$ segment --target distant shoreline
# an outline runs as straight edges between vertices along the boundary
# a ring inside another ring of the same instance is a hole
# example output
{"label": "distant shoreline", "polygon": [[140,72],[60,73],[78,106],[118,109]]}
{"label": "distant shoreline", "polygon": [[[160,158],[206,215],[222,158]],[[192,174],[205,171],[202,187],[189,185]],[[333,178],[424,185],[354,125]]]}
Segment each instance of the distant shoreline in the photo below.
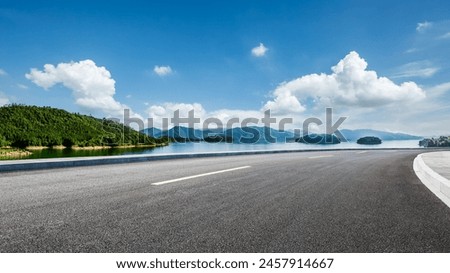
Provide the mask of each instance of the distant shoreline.
{"label": "distant shoreline", "polygon": [[49,149],[50,150],[63,150],[65,149],[78,151],[84,150],[88,151],[93,150],[121,149],[142,148],[153,148],[166,146],[170,143],[157,143],[159,144],[136,145],[130,145],[108,146],[88,146],[82,147],[78,146],[66,147],[61,145],[57,146],[47,147],[49,146],[29,146],[25,148],[19,148],[7,146],[5,147],[0,147],[0,160],[15,159],[32,155],[34,151],[40,151]]}
{"label": "distant shoreline", "polygon": [[130,145],[106,146],[108,145],[102,146],[83,146],[85,147],[78,146],[66,147],[61,145],[48,147],[49,146],[29,146],[24,149],[25,150],[31,151],[48,149],[61,150],[65,149],[78,150],[91,150],[112,149],[117,149],[138,148],[150,148],[166,146],[169,144],[167,143],[160,143],[156,144]]}
{"label": "distant shoreline", "polygon": [[28,156],[32,154],[32,152],[25,150],[12,148],[2,147],[0,149],[0,161],[1,159],[18,158]]}

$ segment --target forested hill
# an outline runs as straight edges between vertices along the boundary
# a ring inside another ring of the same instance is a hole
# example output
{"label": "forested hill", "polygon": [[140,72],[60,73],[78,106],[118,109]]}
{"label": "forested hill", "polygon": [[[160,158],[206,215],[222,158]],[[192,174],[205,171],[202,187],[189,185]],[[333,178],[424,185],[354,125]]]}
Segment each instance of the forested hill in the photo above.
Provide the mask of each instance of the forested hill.
{"label": "forested hill", "polygon": [[136,145],[141,144],[150,145],[163,143],[164,140],[152,138],[123,125],[106,119],[99,119],[89,116],[70,113],[64,110],[47,107],[29,106],[19,105],[0,106],[0,146],[10,146],[23,148],[29,146],[58,146],[62,145],[67,147],[78,146],[82,147],[91,146],[111,146]]}

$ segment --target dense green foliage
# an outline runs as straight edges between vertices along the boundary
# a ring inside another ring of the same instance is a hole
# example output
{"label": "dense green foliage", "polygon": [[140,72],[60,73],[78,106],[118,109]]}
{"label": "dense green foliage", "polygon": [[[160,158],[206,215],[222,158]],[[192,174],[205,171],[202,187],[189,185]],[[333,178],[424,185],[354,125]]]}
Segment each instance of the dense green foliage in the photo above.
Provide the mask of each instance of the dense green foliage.
{"label": "dense green foliage", "polygon": [[297,142],[308,144],[320,144],[324,145],[331,144],[338,144],[342,142],[340,140],[336,135],[332,134],[308,134],[296,139],[296,143]]}
{"label": "dense green foliage", "polygon": [[383,141],[379,138],[374,136],[367,136],[365,137],[360,138],[357,140],[357,144],[370,145],[374,145],[383,143],[381,142]]}
{"label": "dense green foliage", "polygon": [[77,114],[73,114],[63,110],[47,107],[29,106],[19,105],[0,106],[0,146],[10,146],[22,148],[28,146],[55,146],[62,145],[67,147],[76,146],[84,147],[89,146],[104,146],[137,145],[139,144],[150,145],[166,142],[167,140],[153,138],[138,132],[127,126],[107,119],[97,119],[93,117]]}

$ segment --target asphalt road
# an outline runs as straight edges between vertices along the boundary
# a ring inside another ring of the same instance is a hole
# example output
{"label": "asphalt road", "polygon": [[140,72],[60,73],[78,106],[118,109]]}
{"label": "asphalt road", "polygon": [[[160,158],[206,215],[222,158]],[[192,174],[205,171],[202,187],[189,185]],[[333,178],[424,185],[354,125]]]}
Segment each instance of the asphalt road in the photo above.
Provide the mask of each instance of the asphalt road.
{"label": "asphalt road", "polygon": [[412,162],[419,151],[369,151],[312,152],[191,159],[35,171],[0,174],[0,252],[450,252],[450,210],[419,181],[412,169]]}

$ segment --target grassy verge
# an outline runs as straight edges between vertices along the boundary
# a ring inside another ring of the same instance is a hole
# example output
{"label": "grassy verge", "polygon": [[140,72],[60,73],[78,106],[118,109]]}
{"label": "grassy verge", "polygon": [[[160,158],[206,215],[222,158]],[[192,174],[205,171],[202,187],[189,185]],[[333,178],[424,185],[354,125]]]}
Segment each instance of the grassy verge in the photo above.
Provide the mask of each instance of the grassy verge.
{"label": "grassy verge", "polygon": [[[24,149],[15,148],[11,147],[0,147],[0,160],[18,159],[25,158],[33,154],[33,152],[42,151],[40,150],[49,149],[60,150],[67,149],[67,147],[61,146],[55,146],[51,147],[43,146],[29,146]],[[119,149],[142,148],[152,148],[166,146],[170,143],[156,143],[158,144],[134,145],[107,146],[88,146],[84,147],[74,146],[68,149],[76,151],[79,150],[85,150],[87,151],[113,149]]]}
{"label": "grassy verge", "polygon": [[101,146],[73,146],[69,148],[70,147],[60,146],[54,146],[50,147],[46,146],[27,146],[24,150],[31,151],[42,150],[46,149],[63,150],[61,149],[82,150],[92,150],[113,149],[118,149],[139,148],[152,148],[166,146],[170,143],[157,143],[155,144],[148,144],[130,145],[108,146],[107,145]]}
{"label": "grassy verge", "polygon": [[0,160],[13,159],[15,159],[19,158],[26,157],[32,154],[32,152],[23,149],[11,148],[0,148]]}

